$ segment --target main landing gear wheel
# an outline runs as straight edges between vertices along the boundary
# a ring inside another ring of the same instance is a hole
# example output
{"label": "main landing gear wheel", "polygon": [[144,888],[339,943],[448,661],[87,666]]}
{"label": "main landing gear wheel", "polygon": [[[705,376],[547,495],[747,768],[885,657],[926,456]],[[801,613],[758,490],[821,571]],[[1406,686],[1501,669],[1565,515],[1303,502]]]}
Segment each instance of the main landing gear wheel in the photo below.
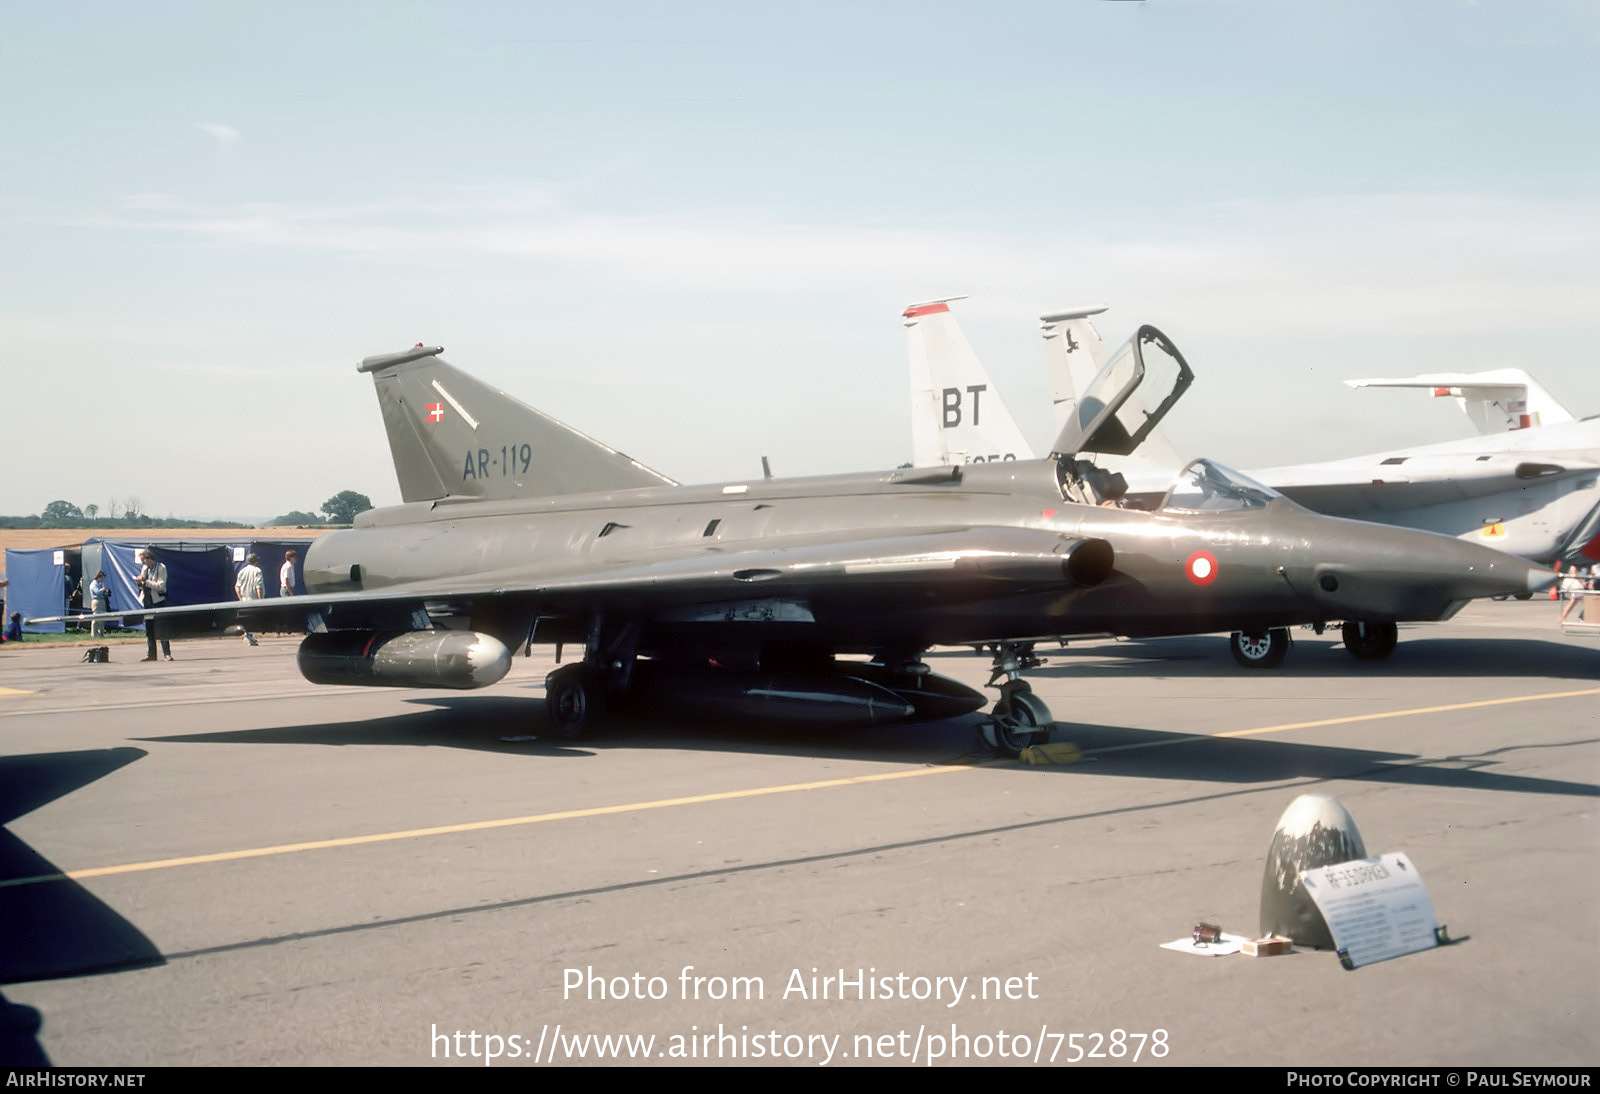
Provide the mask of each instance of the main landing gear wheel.
{"label": "main landing gear wheel", "polygon": [[1395,623],[1376,623],[1360,621],[1346,621],[1342,628],[1343,641],[1347,649],[1354,657],[1364,660],[1380,660],[1386,658],[1393,652],[1398,640],[1398,629]]}
{"label": "main landing gear wheel", "polygon": [[1001,697],[992,714],[995,743],[997,750],[1006,755],[1014,757],[1026,749],[1047,739],[1053,723],[1047,705],[1024,686],[1022,689],[1013,690]]}
{"label": "main landing gear wheel", "polygon": [[1290,647],[1291,639],[1286,628],[1273,628],[1260,635],[1235,632],[1231,635],[1230,646],[1234,659],[1243,667],[1263,669],[1275,667],[1282,662]]}
{"label": "main landing gear wheel", "polygon": [[554,736],[564,739],[573,739],[590,731],[604,718],[606,696],[600,674],[581,664],[572,664],[557,669],[546,677],[546,705]]}

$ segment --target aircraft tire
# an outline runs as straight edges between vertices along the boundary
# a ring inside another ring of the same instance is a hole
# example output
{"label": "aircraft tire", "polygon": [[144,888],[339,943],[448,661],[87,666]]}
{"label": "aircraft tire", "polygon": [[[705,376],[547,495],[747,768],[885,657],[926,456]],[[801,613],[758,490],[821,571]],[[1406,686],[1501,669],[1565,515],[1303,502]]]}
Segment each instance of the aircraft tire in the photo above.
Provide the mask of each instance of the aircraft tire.
{"label": "aircraft tire", "polygon": [[1022,750],[1046,739],[1053,723],[1047,705],[1029,690],[1012,690],[1000,699],[992,714],[996,750],[1003,754],[1014,757],[1020,754]]}
{"label": "aircraft tire", "polygon": [[1354,620],[1344,622],[1342,629],[1343,642],[1352,656],[1362,660],[1381,660],[1387,658],[1395,649],[1398,639],[1398,629],[1395,623],[1376,623]]}
{"label": "aircraft tire", "polygon": [[599,675],[582,664],[572,664],[557,669],[546,678],[546,704],[553,735],[563,739],[572,739],[590,732],[604,718],[606,693]]}
{"label": "aircraft tire", "polygon": [[1249,635],[1242,632],[1234,632],[1230,638],[1230,649],[1234,658],[1241,666],[1257,669],[1274,668],[1282,662],[1292,644],[1287,628],[1272,628],[1263,635]]}

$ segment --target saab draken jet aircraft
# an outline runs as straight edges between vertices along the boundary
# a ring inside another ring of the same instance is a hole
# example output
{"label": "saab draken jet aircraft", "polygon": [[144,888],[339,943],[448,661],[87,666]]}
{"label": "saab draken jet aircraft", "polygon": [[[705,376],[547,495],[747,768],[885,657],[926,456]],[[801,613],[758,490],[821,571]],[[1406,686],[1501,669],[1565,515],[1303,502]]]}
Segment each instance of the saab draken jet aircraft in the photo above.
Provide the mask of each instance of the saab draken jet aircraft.
{"label": "saab draken jet aircraft", "polygon": [[[1457,398],[1482,435],[1470,439],[1317,464],[1251,471],[1251,477],[1306,507],[1328,515],[1427,530],[1494,547],[1539,563],[1600,559],[1600,417],[1577,421],[1523,371],[1506,369],[1474,374],[1434,374],[1410,378],[1349,381],[1357,387],[1425,387]],[[912,372],[949,403],[958,391],[982,388],[988,397],[986,429],[1013,429],[996,390],[948,311],[950,297],[905,309]],[[1106,310],[1095,306],[1042,316],[1053,402],[1058,410],[1075,407],[1093,362],[1104,359],[1104,346],[1088,317]],[[946,419],[931,418],[913,393],[914,447],[918,463],[957,463],[969,444]],[[1123,503],[1145,506],[1160,494],[1179,462],[1169,447],[1141,465],[1098,457],[1095,463],[1132,481]],[[1249,667],[1269,667],[1280,662],[1290,646],[1288,631],[1256,632],[1240,628],[1230,639],[1235,658]],[[1369,620],[1345,620],[1343,635],[1350,652],[1369,660],[1388,656],[1398,635],[1392,627]],[[950,344],[965,348],[959,367],[939,350]],[[919,431],[936,435],[932,445],[917,442]],[[937,326],[939,338],[928,337],[929,326]],[[941,445],[946,431],[956,438]]]}
{"label": "saab draken jet aircraft", "polygon": [[496,683],[534,642],[579,645],[584,656],[546,678],[548,720],[560,736],[585,731],[611,704],[646,703],[663,713],[736,713],[751,719],[856,725],[968,715],[986,702],[980,692],[931,672],[920,656],[933,645],[990,645],[998,700],[986,731],[999,749],[1013,754],[1050,732],[1050,712],[1023,680],[1036,640],[1053,636],[1185,634],[1243,626],[1255,631],[1353,617],[1389,622],[1446,618],[1469,599],[1545,588],[1554,576],[1500,552],[1438,536],[1323,517],[1209,461],[1195,461],[1153,512],[1097,506],[1100,474],[1077,453],[1131,451],[1157,421],[1144,408],[1168,406],[1192,375],[1174,346],[1154,327],[1142,327],[1087,387],[1047,459],[799,479],[684,486],[453,368],[430,346],[365,359],[359,369],[373,377],[405,503],[360,514],[351,528],[320,536],[306,552],[303,597],[153,609],[142,616],[172,636],[221,633],[225,627],[305,629],[297,664],[311,682],[470,689]]}

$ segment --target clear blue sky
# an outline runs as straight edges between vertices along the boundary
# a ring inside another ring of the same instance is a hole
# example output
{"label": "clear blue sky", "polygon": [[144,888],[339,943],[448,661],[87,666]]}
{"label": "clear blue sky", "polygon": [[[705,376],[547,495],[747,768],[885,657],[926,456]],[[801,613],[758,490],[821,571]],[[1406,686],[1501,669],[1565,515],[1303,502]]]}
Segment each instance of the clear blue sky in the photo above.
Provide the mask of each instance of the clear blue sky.
{"label": "clear blue sky", "polygon": [[855,3],[35,4],[0,3],[0,329],[4,342],[0,513],[35,513],[55,497],[102,506],[134,496],[154,515],[264,519],[355,488],[382,504],[399,499],[362,357],[427,341],[458,365],[685,482],[754,477],[765,454],[781,475],[893,467],[910,452],[902,307],[913,301],[967,292],[960,319],[1026,430],[1042,443],[1050,420],[1036,316],[1064,305],[1104,301],[1108,341],[1150,321],[1171,334],[1199,376],[1168,428],[1180,450],[1246,468],[1325,459],[1463,435],[1467,423],[1445,399],[1343,388],[1346,377],[1521,365],[1579,414],[1600,413],[1600,4],[1574,1],[1254,2]]}

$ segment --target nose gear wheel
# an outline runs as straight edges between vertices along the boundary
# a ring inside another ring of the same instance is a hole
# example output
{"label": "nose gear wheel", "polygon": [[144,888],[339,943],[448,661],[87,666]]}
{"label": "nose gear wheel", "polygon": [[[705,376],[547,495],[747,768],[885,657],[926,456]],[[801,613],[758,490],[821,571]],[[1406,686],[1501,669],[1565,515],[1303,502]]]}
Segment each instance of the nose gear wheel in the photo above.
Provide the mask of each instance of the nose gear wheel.
{"label": "nose gear wheel", "polygon": [[1030,691],[1025,681],[1015,681],[1016,686],[1008,685],[1009,694],[1003,693],[992,714],[992,722],[996,749],[1007,756],[1018,756],[1024,749],[1047,740],[1053,724],[1047,705]]}

